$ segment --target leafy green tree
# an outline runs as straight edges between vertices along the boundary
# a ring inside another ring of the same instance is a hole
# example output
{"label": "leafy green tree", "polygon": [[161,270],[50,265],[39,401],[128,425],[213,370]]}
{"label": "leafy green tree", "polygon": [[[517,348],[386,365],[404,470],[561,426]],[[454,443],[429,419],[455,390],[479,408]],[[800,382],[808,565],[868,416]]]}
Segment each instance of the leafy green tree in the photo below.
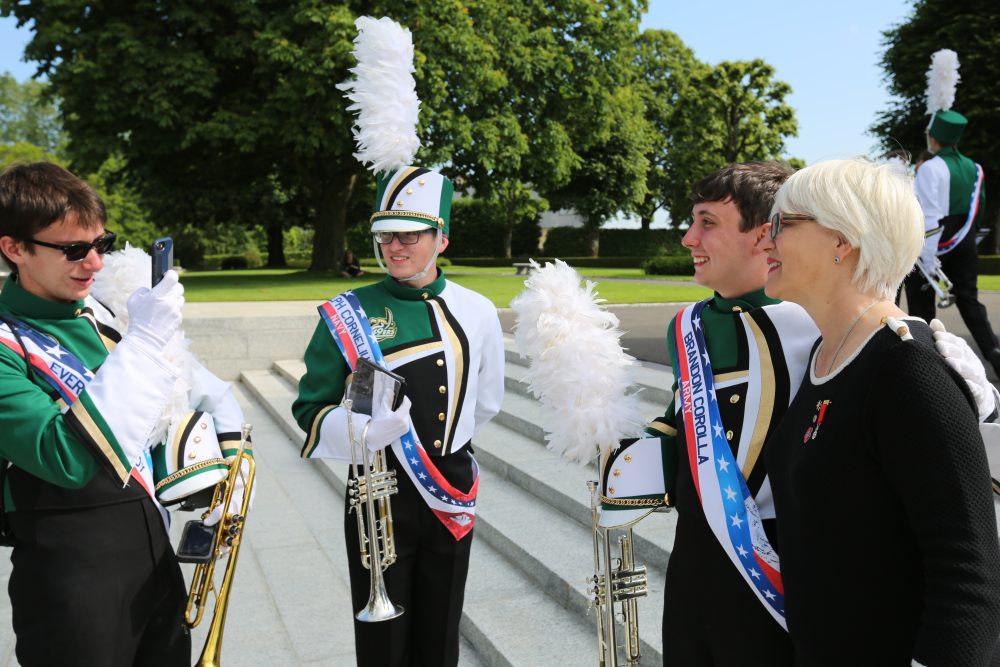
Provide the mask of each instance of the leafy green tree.
{"label": "leafy green tree", "polygon": [[55,154],[61,151],[65,142],[65,137],[59,117],[58,104],[46,94],[47,84],[35,81],[19,82],[8,72],[0,75],[0,144],[28,143],[38,147],[45,153]]}
{"label": "leafy green tree", "polygon": [[[957,87],[953,108],[967,117],[970,122],[960,141],[960,150],[982,165],[986,176],[987,195],[1000,176],[1000,92],[996,84],[1000,76],[1000,60],[995,56],[1000,49],[1000,5],[990,0],[916,0],[909,18],[884,33],[882,64],[885,82],[894,98],[888,109],[880,113],[871,129],[886,150],[902,147],[915,155],[926,146],[924,134],[929,118],[926,108],[926,74],[932,54],[939,49],[950,48],[959,55],[961,80]],[[995,186],[986,202],[985,218],[994,229],[1000,212],[1000,201]],[[983,244],[995,251],[995,240],[990,239]]]}
{"label": "leafy green tree", "polygon": [[555,208],[572,208],[580,215],[589,234],[591,253],[596,256],[599,227],[619,212],[634,213],[645,197],[649,147],[653,139],[653,129],[646,119],[642,96],[638,90],[639,75],[634,65],[634,45],[637,38],[639,17],[646,8],[645,1],[609,0],[579,21],[566,23],[561,37],[567,44],[569,62],[573,73],[569,90],[565,88],[558,110],[564,126],[568,129],[572,148],[580,158],[566,185],[546,194]]}
{"label": "leafy green tree", "polygon": [[798,134],[794,110],[785,100],[792,90],[787,83],[774,79],[775,69],[762,60],[756,59],[751,61],[722,62],[713,68],[696,63],[690,68],[688,79],[678,77],[676,102],[664,121],[655,120],[669,134],[663,153],[656,154],[652,161],[663,165],[664,184],[662,192],[663,204],[675,227],[690,218],[690,185],[701,177],[729,163],[756,160],[785,160],[792,164],[802,165],[800,160],[786,158],[786,138]]}
{"label": "leafy green tree", "polygon": [[720,140],[722,164],[739,161],[776,159],[785,152],[785,138],[797,135],[797,123],[793,108],[784,101],[792,91],[789,84],[774,80],[775,68],[758,58],[751,61],[722,62],[714,68],[702,84],[711,94],[707,96],[710,125],[713,134]]}
{"label": "leafy green tree", "polygon": [[705,146],[710,143],[707,123],[699,122],[704,94],[695,84],[706,79],[712,68],[696,59],[692,50],[674,33],[662,30],[645,30],[636,42],[635,62],[641,81],[640,89],[646,110],[646,117],[653,130],[648,155],[649,166],[646,183],[646,195],[637,209],[643,229],[648,229],[656,212],[662,208],[667,210],[672,220],[680,220],[690,207],[689,185],[704,174]]}

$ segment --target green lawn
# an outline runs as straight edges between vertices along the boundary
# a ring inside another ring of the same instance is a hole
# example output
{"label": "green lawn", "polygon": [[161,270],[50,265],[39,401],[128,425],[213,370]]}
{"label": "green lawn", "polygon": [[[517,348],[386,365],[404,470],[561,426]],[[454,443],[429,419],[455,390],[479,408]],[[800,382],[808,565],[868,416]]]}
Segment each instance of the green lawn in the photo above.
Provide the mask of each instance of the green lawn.
{"label": "green lawn", "polygon": [[979,275],[977,283],[979,289],[985,291],[1000,291],[1000,275]]}
{"label": "green lawn", "polygon": [[[372,273],[357,279],[347,279],[328,273],[314,273],[293,269],[262,269],[239,271],[187,272],[182,277],[187,300],[193,302],[235,301],[304,300],[322,301],[348,289],[361,286],[381,279],[381,274]],[[585,275],[614,273],[615,280],[596,280],[599,296],[611,303],[648,303],[698,300],[710,294],[709,290],[691,283],[689,278],[676,278],[687,284],[676,284],[647,280],[638,281],[640,269],[591,269]],[[507,307],[512,298],[523,290],[525,276],[500,275],[504,271],[472,272],[466,273],[466,267],[447,267],[446,272],[457,283],[483,294],[499,307]],[[620,278],[637,278],[634,283]]]}

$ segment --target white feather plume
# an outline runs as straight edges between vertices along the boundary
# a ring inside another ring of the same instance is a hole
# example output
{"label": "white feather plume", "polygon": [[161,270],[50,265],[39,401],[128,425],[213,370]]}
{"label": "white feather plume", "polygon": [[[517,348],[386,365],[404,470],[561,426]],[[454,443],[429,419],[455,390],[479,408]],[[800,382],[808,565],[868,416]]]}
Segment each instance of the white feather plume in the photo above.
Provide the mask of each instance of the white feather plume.
{"label": "white feather plume", "polygon": [[[95,277],[92,295],[113,313],[114,319],[109,324],[123,335],[128,331],[128,318],[127,300],[137,288],[144,287],[149,288],[151,283],[151,259],[148,253],[127,243],[124,249],[104,255],[104,267]],[[183,330],[179,329],[167,343],[163,351],[164,359],[180,368],[182,373],[175,383],[167,404],[150,437],[149,442],[156,443],[165,440],[170,424],[178,421],[185,413],[190,411],[189,398],[191,387],[191,372],[193,357],[188,349],[190,342],[184,336]]]}
{"label": "white feather plume", "polygon": [[939,111],[950,109],[954,103],[957,85],[960,81],[958,56],[955,51],[948,49],[941,49],[933,54],[931,58],[931,64],[927,72],[927,112],[932,115]]}
{"label": "white feather plume", "polygon": [[639,411],[637,394],[629,392],[632,382],[629,370],[635,359],[624,352],[620,344],[619,319],[602,306],[593,282],[589,280],[581,287],[581,276],[561,259],[541,267],[532,260],[533,271],[525,283],[525,290],[511,301],[511,306],[516,313],[515,340],[519,353],[531,361],[525,378],[532,393],[553,413],[546,428],[548,447],[569,460],[585,463],[618,447],[620,439],[639,435],[645,422]]}
{"label": "white feather plume", "polygon": [[337,85],[353,103],[347,109],[358,112],[353,132],[358,148],[353,156],[376,173],[386,172],[411,163],[421,143],[416,133],[419,110],[419,101],[415,88],[413,57],[414,53],[411,32],[390,19],[361,16],[355,22],[359,31],[353,51],[358,65],[351,69],[356,79]]}

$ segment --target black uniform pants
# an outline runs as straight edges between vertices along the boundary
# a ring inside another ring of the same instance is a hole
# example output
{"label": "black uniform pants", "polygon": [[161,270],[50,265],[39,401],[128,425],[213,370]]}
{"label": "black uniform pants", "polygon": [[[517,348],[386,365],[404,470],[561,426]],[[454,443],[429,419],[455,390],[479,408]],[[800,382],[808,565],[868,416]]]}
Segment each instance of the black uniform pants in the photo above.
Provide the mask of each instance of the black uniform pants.
{"label": "black uniform pants", "polygon": [[[663,667],[780,667],[793,665],[793,648],[788,634],[763,606],[726,554],[702,516],[682,516],[678,520],[674,550],[671,554],[666,575],[663,627]],[[763,522],[770,540],[774,540],[773,519]]]}
{"label": "black uniform pants", "polygon": [[[991,328],[986,309],[978,300],[977,277],[978,255],[975,240],[975,231],[973,228],[954,249],[940,257],[943,272],[953,283],[952,293],[955,297],[955,304],[964,322],[984,357],[988,359],[991,352],[998,347],[998,339]],[[909,314],[923,319],[928,322],[936,316],[936,295],[918,270],[913,270],[904,281]]]}
{"label": "black uniform pants", "polygon": [[[384,573],[387,594],[394,604],[404,607],[404,614],[392,620],[370,623],[354,622],[357,665],[365,667],[456,667],[459,655],[459,629],[472,541],[472,531],[457,541],[426,505],[391,451],[387,448],[388,467],[397,471],[399,493],[391,497],[397,560]],[[367,605],[370,592],[370,573],[360,563],[357,521],[354,513],[345,511],[345,532],[354,613]],[[442,474],[460,491],[468,491],[472,484],[470,453],[466,446],[457,453],[434,460]]]}
{"label": "black uniform pants", "polygon": [[16,540],[11,558],[13,566],[8,588],[12,607],[17,659],[22,667],[44,666],[117,667],[143,666],[186,667],[191,664],[190,635],[183,621],[183,609],[187,595],[184,581],[159,513],[148,499],[106,506],[68,511],[12,512],[9,516]]}

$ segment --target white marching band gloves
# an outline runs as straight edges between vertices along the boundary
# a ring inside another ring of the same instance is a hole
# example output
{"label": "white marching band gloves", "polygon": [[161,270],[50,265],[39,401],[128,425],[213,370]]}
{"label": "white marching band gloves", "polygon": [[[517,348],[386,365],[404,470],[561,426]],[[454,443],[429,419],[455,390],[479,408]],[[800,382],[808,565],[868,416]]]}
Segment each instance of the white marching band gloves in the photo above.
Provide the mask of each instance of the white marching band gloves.
{"label": "white marching band gloves", "polygon": [[166,272],[160,283],[152,289],[142,287],[136,290],[128,299],[127,306],[129,317],[128,334],[149,342],[161,350],[180,326],[182,316],[181,312],[184,304],[184,290],[179,281],[176,271],[171,270]]}
{"label": "white marching band gloves", "polygon": [[965,340],[947,331],[941,320],[933,319],[929,324],[934,333],[935,345],[939,353],[944,359],[966,382],[976,402],[980,421],[987,419],[993,414],[998,405],[997,391],[987,379],[985,369],[980,361]]}
{"label": "white marching band gloves", "polygon": [[[223,516],[223,511],[227,514],[240,514],[243,502],[245,489],[245,481],[249,471],[249,466],[248,462],[244,461],[241,467],[241,472],[237,477],[234,490],[228,508],[224,508],[221,502],[203,521],[204,525],[209,526],[213,526],[220,522]],[[252,509],[256,493],[256,483],[251,490],[251,494],[248,509]]]}
{"label": "white marching band gloves", "polygon": [[[411,406],[409,398],[404,396],[399,407],[394,412],[391,407],[392,395],[384,395],[381,403],[373,407],[374,414],[368,422],[365,436],[368,449],[373,452],[383,449],[403,435],[409,430],[410,420],[409,414]],[[355,436],[360,443],[364,426],[359,430],[355,423]]]}
{"label": "white marching band gloves", "polygon": [[[355,439],[360,443],[365,426],[369,424],[366,440],[367,447],[373,452],[385,448],[408,431],[410,424],[409,414],[411,406],[410,400],[404,396],[400,405],[395,411],[391,410],[391,397],[382,397],[372,408],[377,415],[373,418],[363,413],[353,412],[351,418]],[[349,463],[352,461],[351,444],[348,431],[347,414],[346,408],[342,405],[334,408],[325,415],[320,426],[319,441],[310,458],[328,458]],[[355,457],[360,465],[360,452],[356,452]]]}

